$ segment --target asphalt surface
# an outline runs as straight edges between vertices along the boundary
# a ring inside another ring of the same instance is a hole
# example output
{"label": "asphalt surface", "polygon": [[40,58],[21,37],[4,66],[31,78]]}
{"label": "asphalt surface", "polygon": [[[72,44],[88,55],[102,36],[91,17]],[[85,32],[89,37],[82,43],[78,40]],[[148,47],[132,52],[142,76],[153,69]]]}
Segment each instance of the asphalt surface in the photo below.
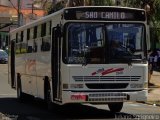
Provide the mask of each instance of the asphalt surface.
{"label": "asphalt surface", "polygon": [[114,119],[112,120],[119,119],[125,119],[148,120],[159,120],[160,118],[160,107],[153,105],[139,103],[135,103],[129,102],[125,103],[123,108],[121,112],[119,113],[114,113],[110,112],[107,106],[108,105],[89,105],[91,104],[82,105],[78,104],[61,106],[57,107],[50,111],[47,110],[46,107],[45,103],[41,100],[37,99],[33,100],[28,100],[24,103],[20,103],[16,98],[16,91],[12,89],[11,88],[8,83],[8,75],[7,73],[8,69],[7,64],[0,64],[0,116],[0,120],[55,120],[59,119],[68,120],[72,119],[76,120],[85,119],[97,119],[95,120],[103,119],[101,120],[108,119]]}

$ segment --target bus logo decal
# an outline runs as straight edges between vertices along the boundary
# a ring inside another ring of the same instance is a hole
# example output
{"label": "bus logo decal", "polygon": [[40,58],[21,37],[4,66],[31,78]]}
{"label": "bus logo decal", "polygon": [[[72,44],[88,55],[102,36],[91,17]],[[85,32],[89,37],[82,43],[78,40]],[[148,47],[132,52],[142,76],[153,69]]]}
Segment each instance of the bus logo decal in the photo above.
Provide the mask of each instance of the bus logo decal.
{"label": "bus logo decal", "polygon": [[92,75],[95,75],[103,72],[104,70],[105,72],[104,68],[100,68],[102,69],[99,69],[95,72],[92,73]]}
{"label": "bus logo decal", "polygon": [[116,72],[120,72],[124,70],[124,68],[115,68],[117,69],[112,68],[112,70],[108,70],[110,69],[104,71],[103,73],[102,71],[102,75],[110,74],[111,73]]}
{"label": "bus logo decal", "polygon": [[92,76],[96,75],[100,73],[102,76],[112,73],[117,72],[115,73],[123,72],[124,68],[112,68],[105,70],[103,69],[105,68],[100,68],[102,69],[99,69],[95,72],[92,73]]}
{"label": "bus logo decal", "polygon": [[37,68],[35,68],[36,62],[36,60],[27,60],[26,65],[28,66],[26,66],[28,71],[33,71]]}

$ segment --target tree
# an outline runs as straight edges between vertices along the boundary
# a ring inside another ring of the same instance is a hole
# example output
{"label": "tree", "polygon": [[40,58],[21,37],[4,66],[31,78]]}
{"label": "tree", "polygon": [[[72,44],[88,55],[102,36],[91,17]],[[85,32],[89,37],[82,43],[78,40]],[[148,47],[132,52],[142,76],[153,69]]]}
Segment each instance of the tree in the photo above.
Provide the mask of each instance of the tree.
{"label": "tree", "polygon": [[49,11],[52,6],[52,2],[49,0],[34,0],[33,4],[35,8],[39,8],[45,10],[47,13]]}
{"label": "tree", "polygon": [[154,0],[154,1],[151,5],[151,12],[150,15],[152,24],[151,22],[151,24],[155,27],[160,27],[160,13],[159,15],[160,11],[160,0]]}
{"label": "tree", "polygon": [[86,1],[83,0],[68,0],[67,5],[67,6],[71,7],[80,6],[84,6],[84,2]]}
{"label": "tree", "polygon": [[142,1],[140,0],[123,0],[122,4],[123,2],[122,6],[132,7],[136,8],[140,8],[141,6]]}
{"label": "tree", "polygon": [[114,5],[114,1],[112,0],[92,0],[92,4],[96,6],[110,6]]}
{"label": "tree", "polygon": [[159,15],[160,11],[160,0],[154,0],[151,4],[150,2],[151,10],[151,11],[149,15],[150,18],[151,32],[152,48],[155,49],[156,47],[156,43],[160,43],[160,13]]}
{"label": "tree", "polygon": [[48,10],[48,14],[50,14],[59,10],[65,7],[66,7],[67,1],[68,0],[62,0],[58,2],[53,2],[49,8]]}

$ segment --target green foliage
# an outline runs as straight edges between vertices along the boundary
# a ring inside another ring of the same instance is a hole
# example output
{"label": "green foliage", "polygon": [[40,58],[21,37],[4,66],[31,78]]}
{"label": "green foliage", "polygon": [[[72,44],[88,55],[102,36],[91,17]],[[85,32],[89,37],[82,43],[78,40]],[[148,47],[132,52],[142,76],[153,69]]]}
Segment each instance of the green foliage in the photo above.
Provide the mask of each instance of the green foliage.
{"label": "green foliage", "polygon": [[130,7],[139,8],[141,7],[141,0],[124,0],[122,4],[124,6]]}
{"label": "green foliage", "polygon": [[48,14],[50,14],[59,10],[63,8],[64,8],[64,4],[61,2],[56,3],[58,4],[54,4],[50,5],[49,9],[47,10]]}
{"label": "green foliage", "polygon": [[[150,5],[151,7],[151,12],[149,13],[150,21],[151,22],[153,26],[157,26],[157,23],[159,27],[160,25],[160,0],[121,0],[121,6],[129,7],[140,8],[144,8],[144,6],[146,3]],[[113,6],[115,5],[114,0],[86,0],[89,4],[87,5],[103,6]],[[50,10],[50,13],[58,10],[63,8],[65,6],[61,3],[63,2],[59,2],[58,4],[54,5],[50,3],[46,3],[44,9],[48,11],[49,12]],[[63,0],[66,1],[68,0]],[[36,0],[38,1],[40,0]]]}
{"label": "green foliage", "polygon": [[94,0],[94,5],[98,6],[103,5],[104,5],[104,0]]}
{"label": "green foliage", "polygon": [[113,0],[92,0],[95,6],[106,6],[104,5],[110,6],[114,5],[114,4]]}
{"label": "green foliage", "polygon": [[38,6],[40,7],[38,8],[45,10],[48,14],[48,11],[50,11],[52,7],[53,6],[51,1],[49,0],[34,0],[33,3],[33,5]]}
{"label": "green foliage", "polygon": [[160,27],[160,0],[155,0],[153,6],[154,4],[153,8],[154,6],[154,14],[151,16],[154,18],[152,18],[154,21],[156,25],[154,25]]}
{"label": "green foliage", "polygon": [[114,4],[115,3],[111,0],[105,0],[105,1],[104,5],[113,6]]}

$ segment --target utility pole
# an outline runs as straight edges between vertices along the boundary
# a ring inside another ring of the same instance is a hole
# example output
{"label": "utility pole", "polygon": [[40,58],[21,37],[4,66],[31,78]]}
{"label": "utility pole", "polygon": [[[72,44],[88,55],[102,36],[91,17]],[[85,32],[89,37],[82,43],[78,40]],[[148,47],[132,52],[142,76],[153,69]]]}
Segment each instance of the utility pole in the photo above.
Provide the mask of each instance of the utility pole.
{"label": "utility pole", "polygon": [[34,13],[33,11],[34,7],[34,6],[33,2],[31,5],[32,7],[32,18]]}
{"label": "utility pole", "polygon": [[26,7],[31,9],[31,18],[29,19],[34,19],[34,12],[35,6],[34,8],[34,3],[31,3],[26,5],[30,5],[32,7]]}
{"label": "utility pole", "polygon": [[18,28],[21,24],[20,23],[22,22],[20,20],[22,19],[20,18],[21,16],[20,17],[21,13],[21,1],[19,0],[17,2],[18,9],[17,13],[18,11]]}

